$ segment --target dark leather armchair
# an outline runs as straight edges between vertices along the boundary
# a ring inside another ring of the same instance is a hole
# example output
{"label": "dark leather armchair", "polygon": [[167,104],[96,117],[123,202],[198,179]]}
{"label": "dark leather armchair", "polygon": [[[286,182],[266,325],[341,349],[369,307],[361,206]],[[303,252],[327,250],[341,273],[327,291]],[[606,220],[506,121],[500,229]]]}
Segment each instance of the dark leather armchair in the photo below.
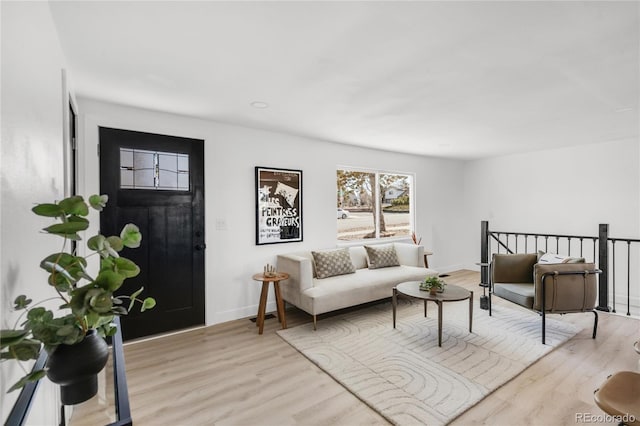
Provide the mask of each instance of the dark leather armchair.
{"label": "dark leather armchair", "polygon": [[597,295],[597,274],[601,273],[593,263],[574,263],[544,264],[538,263],[538,254],[494,254],[491,265],[491,286],[489,294],[489,315],[492,315],[491,302],[492,295],[497,296],[540,313],[542,317],[542,343],[545,344],[545,314],[549,313],[560,314],[579,312],[593,312],[595,316],[592,338],[596,338],[598,316],[595,310]]}

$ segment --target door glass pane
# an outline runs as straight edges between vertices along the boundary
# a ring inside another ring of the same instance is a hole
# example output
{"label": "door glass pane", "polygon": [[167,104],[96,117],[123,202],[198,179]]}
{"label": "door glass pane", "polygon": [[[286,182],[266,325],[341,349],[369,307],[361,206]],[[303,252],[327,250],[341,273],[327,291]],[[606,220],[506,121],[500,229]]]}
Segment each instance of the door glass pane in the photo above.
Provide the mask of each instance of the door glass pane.
{"label": "door glass pane", "polygon": [[120,187],[124,189],[151,189],[189,191],[189,156],[186,154],[150,151],[125,148],[120,148]]}

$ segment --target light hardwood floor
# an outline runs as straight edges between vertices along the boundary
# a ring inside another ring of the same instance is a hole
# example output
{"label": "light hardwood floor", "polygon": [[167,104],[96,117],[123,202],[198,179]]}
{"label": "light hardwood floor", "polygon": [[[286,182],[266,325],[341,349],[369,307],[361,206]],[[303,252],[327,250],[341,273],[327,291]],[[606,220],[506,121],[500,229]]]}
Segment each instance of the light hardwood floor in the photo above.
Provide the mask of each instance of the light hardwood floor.
{"label": "light hardwood floor", "polygon": [[[125,344],[125,355],[134,425],[385,425],[389,423],[290,346],[275,333],[279,326],[276,319],[266,320],[264,334],[260,336],[254,322],[244,319],[159,338]],[[640,321],[601,312],[597,339],[591,339],[592,313],[552,316],[584,327],[579,334],[531,366],[521,374],[453,421],[453,425],[576,425],[576,413],[603,414],[593,403],[593,392],[613,371],[637,369],[639,358],[631,346],[640,336]],[[450,274],[446,281],[472,289],[477,300],[482,293],[478,272],[459,271]],[[291,307],[287,312],[287,323],[290,328],[312,320],[310,315]],[[81,409],[74,414],[73,425],[96,424],[96,419]],[[495,297],[493,303],[514,305]],[[322,327],[322,316],[317,325]]]}

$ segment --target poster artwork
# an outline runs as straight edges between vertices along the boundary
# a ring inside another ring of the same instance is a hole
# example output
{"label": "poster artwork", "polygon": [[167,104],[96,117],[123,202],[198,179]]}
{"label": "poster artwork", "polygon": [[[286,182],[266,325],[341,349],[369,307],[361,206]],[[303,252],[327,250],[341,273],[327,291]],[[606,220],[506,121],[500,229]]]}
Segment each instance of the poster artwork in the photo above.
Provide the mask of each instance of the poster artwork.
{"label": "poster artwork", "polygon": [[256,244],[264,244],[302,241],[301,189],[302,172],[298,170],[288,170],[256,167],[257,207],[257,227]]}

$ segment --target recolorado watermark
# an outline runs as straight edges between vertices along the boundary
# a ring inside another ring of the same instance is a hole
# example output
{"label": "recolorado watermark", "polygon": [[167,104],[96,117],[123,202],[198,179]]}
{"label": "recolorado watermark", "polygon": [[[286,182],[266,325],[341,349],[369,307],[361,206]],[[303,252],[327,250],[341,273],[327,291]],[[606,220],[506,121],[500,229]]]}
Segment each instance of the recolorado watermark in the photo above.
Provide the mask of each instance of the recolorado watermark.
{"label": "recolorado watermark", "polygon": [[576,423],[599,423],[612,422],[628,424],[636,421],[636,416],[628,414],[622,415],[597,414],[587,413],[575,413],[575,419]]}

